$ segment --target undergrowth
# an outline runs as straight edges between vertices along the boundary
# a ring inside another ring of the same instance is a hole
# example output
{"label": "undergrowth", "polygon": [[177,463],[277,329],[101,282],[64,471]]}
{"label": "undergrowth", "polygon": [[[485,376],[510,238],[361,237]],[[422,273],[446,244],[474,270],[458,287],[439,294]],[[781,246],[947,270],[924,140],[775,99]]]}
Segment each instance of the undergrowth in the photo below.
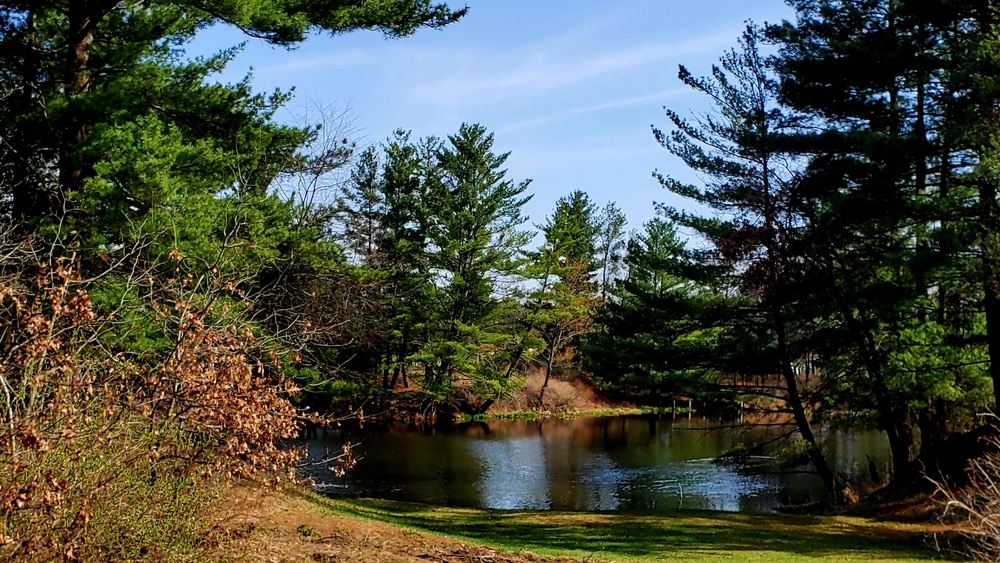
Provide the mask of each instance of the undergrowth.
{"label": "undergrowth", "polygon": [[[0,263],[0,560],[63,561],[199,560],[207,556],[202,542],[210,525],[204,515],[225,482],[249,479],[272,484],[291,478],[299,453],[279,448],[279,441],[296,433],[296,411],[288,400],[296,391],[275,368],[278,356],[255,340],[253,330],[233,313],[218,285],[208,277],[197,278],[185,272],[180,254],[172,253],[170,278],[161,281],[153,269],[121,279],[125,290],[119,309],[97,310],[72,258],[45,257],[25,243],[2,249]],[[144,335],[156,335],[161,345],[134,352],[125,343],[140,324]],[[126,326],[120,319],[141,317],[142,322]]]}

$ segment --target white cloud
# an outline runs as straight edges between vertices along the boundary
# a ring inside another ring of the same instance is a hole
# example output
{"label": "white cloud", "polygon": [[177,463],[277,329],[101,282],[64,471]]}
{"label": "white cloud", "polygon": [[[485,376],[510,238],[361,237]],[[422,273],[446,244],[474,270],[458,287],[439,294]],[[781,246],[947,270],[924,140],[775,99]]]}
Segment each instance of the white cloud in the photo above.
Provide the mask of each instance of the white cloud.
{"label": "white cloud", "polygon": [[[516,158],[518,167],[530,168],[588,170],[591,175],[594,169],[625,160],[632,161],[646,157],[663,155],[664,151],[650,134],[646,137],[638,136],[630,142],[609,142],[604,146],[573,145],[565,147],[521,145],[517,147],[517,152],[512,152],[512,159]],[[642,177],[648,177],[652,169],[638,168]]]}
{"label": "white cloud", "polygon": [[624,73],[667,61],[675,63],[686,57],[707,52],[720,53],[727,46],[732,45],[739,32],[734,29],[677,42],[659,43],[590,56],[580,56],[575,53],[556,54],[536,52],[520,59],[524,61],[519,67],[484,73],[480,70],[501,67],[502,61],[512,59],[511,55],[478,57],[475,61],[475,72],[464,69],[416,87],[410,93],[411,101],[418,104],[449,105],[460,103],[467,105],[487,105],[532,97],[611,75]]}
{"label": "white cloud", "polygon": [[671,88],[647,95],[628,97],[597,104],[539,116],[519,121],[498,128],[498,133],[506,133],[534,128],[551,123],[567,120],[583,115],[618,108],[631,106],[650,102],[665,101],[690,91],[684,88]]}
{"label": "white cloud", "polygon": [[334,54],[291,57],[280,65],[270,65],[259,70],[273,73],[332,68],[354,67],[373,62],[375,58],[359,48]]}

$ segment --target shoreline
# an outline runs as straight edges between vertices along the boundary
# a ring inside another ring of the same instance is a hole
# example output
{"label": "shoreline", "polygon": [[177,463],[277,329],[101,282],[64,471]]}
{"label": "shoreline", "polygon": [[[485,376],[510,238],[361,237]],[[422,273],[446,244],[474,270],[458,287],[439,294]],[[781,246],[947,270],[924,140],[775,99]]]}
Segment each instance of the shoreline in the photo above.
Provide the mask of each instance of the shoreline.
{"label": "shoreline", "polygon": [[592,417],[596,418],[605,417],[654,415],[658,416],[673,415],[698,415],[697,411],[686,407],[679,407],[675,409],[668,407],[620,407],[618,408],[590,409],[563,411],[521,411],[499,412],[476,415],[464,414],[456,418],[458,423],[481,422],[492,420],[530,420],[555,419],[567,419],[587,417]]}

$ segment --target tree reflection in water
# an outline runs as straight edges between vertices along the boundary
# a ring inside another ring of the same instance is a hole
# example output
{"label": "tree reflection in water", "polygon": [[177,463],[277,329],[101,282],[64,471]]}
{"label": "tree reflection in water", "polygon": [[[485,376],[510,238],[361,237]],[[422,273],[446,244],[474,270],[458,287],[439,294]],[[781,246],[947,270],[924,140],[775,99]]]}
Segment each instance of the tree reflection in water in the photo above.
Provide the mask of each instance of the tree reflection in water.
{"label": "tree reflection in water", "polygon": [[[824,493],[820,481],[810,473],[782,471],[771,456],[755,456],[738,463],[719,463],[716,458],[740,445],[758,443],[780,430],[759,428],[739,432],[699,418],[676,420],[638,416],[532,421],[493,421],[448,429],[420,429],[404,425],[368,426],[363,429],[338,429],[295,444],[307,447],[313,460],[348,440],[360,443],[356,451],[362,458],[348,476],[337,480],[320,466],[313,468],[316,480],[327,484],[326,493],[336,496],[359,496],[448,505],[508,509],[577,510],[649,510],[704,509],[737,512],[769,512],[779,505],[821,501]],[[888,456],[884,436],[874,432],[828,431],[821,438],[839,472],[860,475],[867,469],[867,455],[883,463]]]}

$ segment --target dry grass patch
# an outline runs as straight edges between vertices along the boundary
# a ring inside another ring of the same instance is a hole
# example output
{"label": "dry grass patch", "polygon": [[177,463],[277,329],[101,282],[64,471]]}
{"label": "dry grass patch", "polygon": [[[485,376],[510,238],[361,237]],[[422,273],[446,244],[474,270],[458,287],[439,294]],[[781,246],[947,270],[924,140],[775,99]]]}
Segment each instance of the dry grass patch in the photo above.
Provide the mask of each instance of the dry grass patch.
{"label": "dry grass patch", "polygon": [[230,561],[267,562],[301,562],[500,563],[526,563],[573,560],[547,558],[527,553],[514,553],[391,524],[332,513],[325,499],[298,490],[276,491],[253,486],[234,487],[217,515],[213,551],[221,559]]}

